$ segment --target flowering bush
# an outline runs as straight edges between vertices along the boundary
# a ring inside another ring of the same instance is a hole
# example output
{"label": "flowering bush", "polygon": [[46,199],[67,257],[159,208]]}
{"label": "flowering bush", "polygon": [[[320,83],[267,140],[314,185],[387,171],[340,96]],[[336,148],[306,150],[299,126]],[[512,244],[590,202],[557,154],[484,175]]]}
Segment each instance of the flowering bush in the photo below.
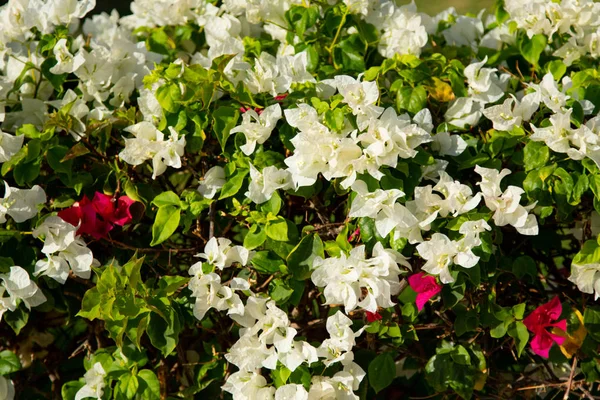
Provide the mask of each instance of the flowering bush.
{"label": "flowering bush", "polygon": [[0,399],[287,399],[513,398],[598,396],[600,375],[600,167],[600,4],[589,0],[499,0],[492,14],[458,15],[452,8],[433,17],[418,12],[415,5],[373,0],[134,0],[131,15],[103,14],[84,18],[95,6],[95,0],[11,0],[0,8],[0,159],[4,193],[0,201]]}

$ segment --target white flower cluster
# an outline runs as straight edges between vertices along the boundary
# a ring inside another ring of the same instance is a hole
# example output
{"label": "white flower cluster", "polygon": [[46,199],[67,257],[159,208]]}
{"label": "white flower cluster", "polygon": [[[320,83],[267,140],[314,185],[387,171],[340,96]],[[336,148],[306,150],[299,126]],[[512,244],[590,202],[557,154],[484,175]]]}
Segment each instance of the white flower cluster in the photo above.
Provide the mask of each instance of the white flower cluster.
{"label": "white flower cluster", "polygon": [[382,166],[396,167],[399,158],[412,158],[417,154],[416,147],[431,140],[430,132],[425,130],[427,120],[432,121],[427,109],[416,115],[412,122],[407,114],[398,116],[392,108],[384,109],[375,105],[379,98],[379,91],[375,82],[363,82],[348,76],[336,76],[334,80],[321,81],[328,96],[333,95],[336,90],[343,96],[343,102],[348,105],[356,117],[359,130],[353,129],[351,124],[346,119],[340,132],[331,131],[323,122],[323,117],[312,107],[306,104],[298,104],[298,107],[284,110],[286,122],[300,131],[291,141],[295,149],[293,155],[284,160],[296,188],[313,185],[320,173],[327,179],[343,178],[342,187],[349,187],[356,179],[357,174],[368,173],[378,180],[384,175],[378,170]]}
{"label": "white flower cluster", "polygon": [[507,0],[504,5],[510,16],[509,23],[514,21],[518,28],[525,30],[530,38],[537,34],[543,34],[550,38],[555,34],[567,34],[570,38],[552,55],[562,58],[566,65],[571,65],[574,61],[587,54],[596,57],[600,56],[600,5],[592,0],[563,0],[559,2],[536,0],[524,2],[517,0]]}
{"label": "white flower cluster", "polygon": [[[340,312],[328,318],[326,326],[331,338],[325,340],[320,347],[316,348],[304,341],[294,340],[298,332],[291,326],[287,313],[278,308],[275,302],[266,297],[252,293],[248,280],[236,277],[226,284],[222,284],[220,276],[214,272],[204,273],[202,261],[193,265],[189,272],[192,277],[188,286],[196,300],[193,313],[199,320],[203,319],[207,311],[213,308],[220,311],[227,311],[228,316],[241,325],[240,338],[229,350],[225,357],[227,361],[237,366],[240,370],[229,377],[223,389],[233,394],[236,399],[279,399],[295,392],[298,398],[321,399],[324,393],[335,393],[342,392],[351,399],[359,398],[353,394],[365,374],[359,366],[353,362],[352,349],[355,343],[355,338],[363,331],[353,332],[351,328],[352,321]],[[320,359],[327,365],[339,362],[343,363],[344,369],[332,378],[318,380],[317,384],[308,392],[300,385],[288,385],[276,389],[267,385],[265,378],[255,371],[260,368],[275,369],[279,362],[293,372],[303,363],[312,364]],[[207,244],[204,253],[199,254],[208,265],[219,269],[228,268],[235,262],[245,266],[252,254],[242,246],[231,246],[231,241],[223,238],[211,238]],[[245,305],[236,291],[248,296]],[[390,292],[389,283],[386,291]]]}
{"label": "white flower cluster", "polygon": [[374,313],[380,307],[391,307],[395,304],[390,298],[400,292],[399,276],[401,272],[398,263],[410,270],[411,268],[405,257],[392,249],[384,249],[380,242],[374,246],[372,257],[367,260],[364,245],[353,248],[347,257],[344,253],[339,257],[324,258],[316,257],[313,262],[312,281],[318,287],[324,287],[325,304],[333,305],[338,304],[344,304],[346,314],[358,307]]}
{"label": "white flower cluster", "polygon": [[535,207],[535,203],[525,206],[520,205],[521,196],[526,192],[522,188],[510,185],[502,192],[500,186],[500,181],[512,172],[508,169],[504,169],[500,172],[494,169],[490,169],[477,166],[474,170],[483,178],[479,184],[487,207],[494,212],[493,219],[496,226],[512,225],[520,234],[537,236],[539,229],[535,215],[528,213]]}
{"label": "white flower cluster", "polygon": [[246,143],[242,146],[240,148],[244,154],[251,155],[255,150],[257,144],[262,144],[268,140],[277,122],[282,116],[280,104],[276,104],[265,108],[259,116],[255,110],[247,110],[243,115],[242,124],[234,128],[229,132],[232,134],[239,132],[243,133],[246,139]]}
{"label": "white flower cluster", "polygon": [[[49,69],[52,74],[59,75],[73,73],[78,80],[77,92],[68,89],[61,100],[48,101],[54,90],[48,79],[43,79],[40,72],[44,58],[35,50],[38,44],[30,30],[34,27],[44,33],[51,33],[57,25],[67,25],[74,33],[79,25],[79,20],[95,7],[95,0],[12,0],[0,9],[0,20],[4,23],[0,36],[0,106],[20,102],[23,109],[0,114],[3,130],[14,131],[24,124],[32,124],[40,130],[49,117],[48,106],[57,109],[65,109],[74,120],[69,132],[77,141],[86,134],[86,124],[93,120],[101,120],[113,113],[111,109],[120,107],[127,103],[134,91],[142,89],[142,78],[149,73],[154,62],[160,61],[161,56],[147,51],[144,43],[135,41],[131,30],[124,26],[116,13],[97,15],[85,21],[81,34],[72,40],[63,38],[57,41],[52,51],[57,63]],[[11,142],[4,133],[1,146],[8,160],[17,150],[17,141]],[[25,73],[28,68],[32,79],[21,81],[19,77]],[[88,105],[89,101],[95,103],[92,110]]]}
{"label": "white flower cluster", "polygon": [[430,240],[420,243],[416,248],[419,254],[427,262],[423,265],[422,269],[432,275],[438,275],[442,283],[451,283],[455,281],[451,275],[449,265],[456,264],[465,268],[473,268],[479,261],[479,257],[472,252],[473,248],[481,245],[480,233],[492,228],[483,220],[477,221],[467,221],[462,224],[459,231],[463,236],[459,241],[451,240],[445,235],[441,233],[434,233]]}
{"label": "white flower cluster", "polygon": [[119,154],[120,159],[132,165],[139,165],[151,159],[153,166],[153,179],[165,172],[168,166],[175,168],[181,168],[181,158],[184,154],[184,150],[186,142],[185,136],[179,137],[178,133],[173,127],[169,127],[170,137],[165,141],[164,134],[160,131],[151,123],[147,121],[142,121],[123,130],[134,135],[134,138],[125,138],[125,147]]}
{"label": "white flower cluster", "polygon": [[[457,216],[476,209],[483,198],[487,207],[494,213],[492,217],[496,226],[512,225],[522,235],[538,235],[538,225],[535,215],[528,213],[536,205],[522,206],[520,202],[524,189],[510,185],[503,193],[500,188],[501,179],[511,172],[507,169],[500,171],[476,166],[475,171],[483,177],[479,184],[482,191],[473,195],[473,190],[468,186],[452,179],[443,169],[436,171],[439,178],[435,186],[428,185],[416,187],[414,191],[414,199],[408,201],[403,205],[395,202],[405,194],[398,189],[384,190],[380,189],[370,192],[364,182],[357,180],[351,188],[356,194],[349,212],[350,218],[365,217],[374,219],[377,232],[384,237],[392,232],[395,240],[406,238],[411,243],[420,243],[417,247],[420,256],[427,261],[423,269],[433,275],[439,275],[443,283],[453,282],[449,268],[452,263],[471,269],[480,260],[471,250],[481,245],[480,233],[491,228],[485,220],[463,222],[459,231],[464,237],[458,241],[452,241],[444,234],[434,233],[429,241],[423,241],[422,232],[429,231],[432,223],[439,217]],[[353,262],[347,262],[344,257],[343,263],[337,264],[330,258],[324,268],[313,272],[313,280],[317,286],[327,286],[325,293],[328,304],[343,303],[350,310],[357,306],[356,293],[360,293],[357,276],[361,275],[360,270],[357,274],[349,273],[354,270]],[[357,304],[367,310],[373,311],[361,304]]]}
{"label": "white flower cluster", "polygon": [[[238,320],[245,328],[240,331],[240,338],[225,356],[228,361],[241,369],[229,377],[222,389],[233,394],[234,398],[252,400],[297,398],[314,400],[331,398],[358,399],[354,392],[366,374],[354,361],[352,349],[355,344],[355,338],[362,333],[362,329],[354,333],[351,327],[352,321],[340,311],[327,319],[326,328],[330,336],[317,349],[304,341],[293,340],[297,333],[296,329],[289,326],[289,321],[286,313],[275,306],[275,303],[263,298],[249,297],[247,306],[251,319],[246,318],[245,325]],[[312,378],[311,387],[308,392],[300,385],[287,385],[276,389],[266,384],[266,380],[255,371],[260,368],[275,369],[278,361],[292,371],[296,370],[302,363],[312,363],[320,360],[327,366],[340,362],[344,369],[331,377],[316,376]],[[292,393],[297,397],[284,397]]]}
{"label": "white flower cluster", "polygon": [[462,129],[468,126],[475,126],[478,122],[482,115],[482,111],[486,104],[496,102],[504,96],[510,75],[506,74],[496,74],[497,68],[486,68],[482,67],[487,63],[487,57],[480,62],[470,64],[464,69],[464,74],[467,79],[469,97],[459,97],[452,102],[444,115],[447,122]]}
{"label": "white flower cluster", "polygon": [[37,238],[43,238],[44,242],[42,253],[48,258],[36,261],[34,274],[47,276],[62,284],[65,283],[71,270],[77,276],[84,279],[90,278],[91,274],[91,267],[94,261],[93,255],[91,251],[80,237],[76,235],[77,227],[74,226],[57,216],[50,216],[43,221],[33,232],[33,236]]}
{"label": "white flower cluster", "polygon": [[43,304],[47,299],[35,283],[30,278],[28,272],[19,266],[12,266],[9,273],[5,274],[0,274],[0,279],[3,283],[0,286],[0,321],[2,316],[7,310],[11,311],[15,311],[20,301],[29,309]]}
{"label": "white flower cluster", "polygon": [[[378,46],[378,50],[381,55],[387,58],[393,58],[396,53],[402,55],[409,54],[419,56],[422,48],[426,46],[428,39],[427,30],[423,23],[422,18],[428,18],[417,12],[416,6],[413,1],[409,5],[398,6],[392,1],[376,1],[372,2],[366,1],[358,1],[348,2],[351,10],[359,10],[361,14],[365,14],[365,20],[377,27],[382,27],[382,31]],[[361,4],[360,8],[354,5]]]}

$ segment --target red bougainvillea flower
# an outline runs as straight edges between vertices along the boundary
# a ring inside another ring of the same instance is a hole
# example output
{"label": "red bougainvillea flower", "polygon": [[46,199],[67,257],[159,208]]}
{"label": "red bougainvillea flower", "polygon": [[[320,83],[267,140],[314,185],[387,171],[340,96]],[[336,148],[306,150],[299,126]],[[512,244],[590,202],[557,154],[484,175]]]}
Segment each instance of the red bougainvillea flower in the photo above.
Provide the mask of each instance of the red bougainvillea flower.
{"label": "red bougainvillea flower", "polygon": [[433,276],[428,276],[423,272],[409,276],[408,280],[410,287],[417,293],[416,302],[417,307],[419,312],[422,310],[427,301],[439,293],[442,289],[442,285],[438,284],[436,280]]}
{"label": "red bougainvillea flower", "polygon": [[288,95],[288,93],[283,93],[285,94],[278,95],[273,98],[277,101],[281,101],[285,99]]}
{"label": "red bougainvillea flower", "polygon": [[554,297],[551,301],[540,306],[523,320],[524,325],[534,334],[531,344],[532,349],[534,353],[548,359],[550,349],[553,343],[560,345],[564,342],[565,338],[555,334],[550,333],[546,328],[553,327],[566,331],[567,327],[566,319],[556,322],[562,312],[562,306],[558,297]]}
{"label": "red bougainvillea flower", "polygon": [[84,195],[81,201],[75,203],[72,207],[62,210],[58,214],[59,217],[73,225],[78,227],[77,234],[88,234],[97,239],[103,238],[112,230],[114,225],[122,226],[130,222],[132,218],[130,210],[131,206],[135,201],[126,196],[121,196],[117,201],[112,197],[96,191],[93,200],[90,201],[88,197]]}
{"label": "red bougainvillea flower", "polygon": [[377,312],[373,313],[368,311],[366,311],[366,318],[369,324],[382,319],[382,316]]}

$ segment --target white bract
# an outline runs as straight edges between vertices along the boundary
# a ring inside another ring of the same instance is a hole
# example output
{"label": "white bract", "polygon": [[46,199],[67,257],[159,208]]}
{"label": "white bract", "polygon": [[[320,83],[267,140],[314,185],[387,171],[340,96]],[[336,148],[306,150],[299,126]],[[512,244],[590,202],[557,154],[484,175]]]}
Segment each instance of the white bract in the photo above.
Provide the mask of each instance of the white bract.
{"label": "white bract", "polygon": [[501,194],[500,183],[501,179],[510,174],[510,170],[504,168],[500,173],[496,170],[476,166],[475,170],[482,178],[480,185],[486,205],[490,210],[494,212],[493,219],[494,223],[498,226],[512,225],[520,234],[527,235],[537,235],[539,229],[535,215],[528,213],[535,207],[535,203],[525,206],[520,205],[521,196],[526,192],[522,188],[514,186],[508,186],[505,191]]}
{"label": "white bract", "polygon": [[81,400],[87,398],[92,398],[101,399],[104,392],[105,383],[104,380],[106,373],[101,363],[97,362],[84,374],[85,385],[77,392],[75,396],[75,400]]}
{"label": "white bract", "polygon": [[43,304],[47,299],[37,285],[30,278],[28,272],[19,266],[11,266],[9,273],[4,274],[0,274],[0,279],[3,283],[0,287],[0,318],[6,310],[15,311],[19,302],[22,302],[28,309]]}
{"label": "white bract", "polygon": [[10,187],[6,181],[4,181],[5,191],[4,198],[0,198],[0,223],[6,223],[6,215],[10,216],[15,222],[19,223],[27,221],[37,215],[38,211],[38,207],[46,202],[46,195],[43,189],[37,185],[33,186],[32,189],[22,189]]}
{"label": "white bract", "polygon": [[212,199],[221,188],[222,188],[226,181],[225,178],[225,172],[223,168],[219,166],[215,166],[208,170],[204,176],[198,188],[198,192],[206,198]]}
{"label": "white bract", "polygon": [[186,143],[185,136],[181,136],[171,127],[169,127],[170,136],[168,140],[164,140],[164,134],[160,131],[151,123],[147,121],[143,121],[125,128],[124,131],[131,133],[136,137],[132,138],[125,138],[125,149],[118,154],[121,159],[129,164],[136,166],[141,164],[147,160],[152,159],[153,165],[153,179],[165,172],[168,166],[175,168],[181,168],[181,158],[184,154],[184,150]]}
{"label": "white bract", "polygon": [[360,246],[353,249],[348,256],[343,254],[339,257],[323,259],[318,256],[313,262],[313,271],[311,277],[314,284],[319,287],[324,287],[324,293],[327,304],[343,304],[347,313],[359,307],[371,312],[376,312],[378,307],[390,307],[395,304],[390,298],[399,292],[399,276],[401,272],[398,263],[410,270],[410,265],[402,255],[390,249],[384,249],[381,243],[377,243],[373,249],[373,256],[367,260],[364,246]]}
{"label": "white bract", "polygon": [[270,136],[277,123],[282,116],[281,106],[278,104],[266,108],[259,114],[253,110],[246,111],[243,115],[242,124],[231,129],[230,133],[233,134],[239,132],[243,133],[246,139],[246,143],[240,147],[244,154],[249,155],[254,152],[257,144],[263,144]]}

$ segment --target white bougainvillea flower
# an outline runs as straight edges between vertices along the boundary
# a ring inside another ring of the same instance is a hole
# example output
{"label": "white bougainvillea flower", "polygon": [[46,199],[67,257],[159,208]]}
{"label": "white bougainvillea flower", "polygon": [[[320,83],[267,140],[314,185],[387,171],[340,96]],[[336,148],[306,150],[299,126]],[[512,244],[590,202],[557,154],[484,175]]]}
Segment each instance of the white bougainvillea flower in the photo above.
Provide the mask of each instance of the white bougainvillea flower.
{"label": "white bougainvillea flower", "polygon": [[281,108],[279,104],[275,104],[264,109],[260,115],[255,110],[249,110],[244,113],[243,116],[242,124],[233,128],[230,132],[232,134],[239,132],[243,133],[246,139],[246,143],[240,147],[244,154],[249,155],[254,152],[257,144],[263,144],[270,136],[277,123],[282,116]]}
{"label": "white bougainvillea flower", "polygon": [[445,235],[440,233],[434,233],[429,241],[418,244],[416,248],[419,255],[427,262],[423,265],[422,269],[432,275],[438,275],[442,283],[450,283],[454,281],[450,273],[449,267],[453,261],[454,257],[458,254],[457,244]]}
{"label": "white bougainvillea flower", "polygon": [[273,193],[279,189],[284,190],[293,189],[294,186],[290,172],[273,166],[266,167],[260,172],[250,163],[250,182],[248,190],[244,195],[257,204],[261,204],[271,199]]}
{"label": "white bougainvillea flower", "polygon": [[360,130],[365,129],[370,119],[379,117],[385,109],[375,105],[379,98],[379,91],[376,81],[369,82],[365,81],[361,82],[360,79],[355,79],[346,75],[337,75],[334,79],[336,88],[357,118],[357,123]]}
{"label": "white bougainvillea flower", "polygon": [[482,115],[481,109],[482,107],[480,103],[471,98],[461,97],[452,101],[444,116],[446,122],[463,129],[469,126],[475,126],[479,121]]}
{"label": "white bougainvillea flower", "polygon": [[5,180],[4,184],[5,188],[5,193],[4,198],[0,199],[0,223],[6,222],[6,215],[12,217],[15,222],[20,223],[29,220],[38,214],[38,207],[46,202],[46,195],[44,191],[40,186],[36,185],[29,189],[11,188]]}
{"label": "white bougainvillea flower", "polygon": [[47,299],[35,283],[30,278],[28,272],[19,266],[12,266],[9,273],[5,274],[0,274],[0,280],[2,280],[5,289],[10,298],[11,306],[9,309],[13,311],[16,307],[18,300],[22,301],[28,309],[43,304]]}
{"label": "white bougainvillea flower", "polygon": [[439,152],[440,155],[445,156],[443,155],[451,156],[455,157],[461,154],[465,151],[467,147],[467,143],[458,134],[452,135],[448,132],[439,132],[433,136],[432,150]]}
{"label": "white bougainvillea flower", "polygon": [[87,398],[93,398],[100,399],[104,393],[105,382],[104,380],[106,373],[101,363],[97,362],[86,372],[84,376],[85,384],[75,395],[75,400],[81,400]]}
{"label": "white bougainvillea flower", "polygon": [[169,127],[170,137],[169,135],[169,140],[160,143],[159,149],[153,157],[152,159],[153,163],[153,174],[152,178],[154,179],[166,171],[167,167],[177,168],[181,168],[181,158],[184,154],[186,142],[185,136],[180,137],[173,127]]}
{"label": "white bougainvillea flower", "polygon": [[268,400],[273,399],[276,389],[272,386],[268,386],[266,379],[255,371],[239,371],[230,375],[222,388],[225,391],[232,394],[233,398],[238,399],[253,399],[257,400],[261,399]]}
{"label": "white bougainvillea flower", "polygon": [[226,181],[225,178],[225,172],[223,168],[219,166],[214,166],[207,171],[200,183],[198,188],[198,192],[205,198],[212,199],[216,195],[217,191],[221,190]]}
{"label": "white bougainvillea flower", "polygon": [[535,207],[535,203],[525,206],[520,205],[521,196],[526,192],[522,188],[514,186],[508,186],[505,191],[501,193],[500,184],[501,179],[511,173],[509,169],[504,169],[500,172],[493,169],[489,169],[477,166],[474,171],[482,176],[482,180],[479,184],[482,190],[486,206],[494,213],[493,217],[494,223],[498,226],[512,225],[520,233],[524,235],[537,235],[539,229],[535,215],[528,213]]}
{"label": "white bougainvillea flower", "polygon": [[161,150],[164,137],[163,133],[157,129],[153,124],[147,121],[143,121],[136,124],[122,129],[126,132],[132,133],[135,137],[130,139],[125,137],[125,149],[119,153],[119,158],[131,165],[139,165],[147,160],[152,158]]}
{"label": "white bougainvillea flower", "polygon": [[308,392],[306,390],[302,385],[298,384],[288,384],[281,386],[276,390],[275,395],[275,400],[308,400],[309,398]]}
{"label": "white bougainvillea flower", "polygon": [[567,153],[571,147],[569,140],[572,134],[571,124],[570,120],[572,111],[570,109],[564,112],[558,112],[550,117],[551,126],[544,128],[538,128],[532,125],[534,133],[530,136],[530,140],[535,141],[543,141],[551,149],[556,152],[563,153]]}
{"label": "white bougainvillea flower", "polygon": [[67,46],[67,41],[65,38],[61,38],[56,44],[53,50],[54,57],[58,63],[50,69],[50,73],[58,75],[66,73],[71,73],[78,69],[85,61],[83,55],[79,53],[73,57]]}
{"label": "white bougainvillea flower", "polygon": [[16,136],[9,133],[4,132],[0,129],[0,164],[8,161],[21,149],[24,140],[24,136],[20,135]]}
{"label": "white bougainvillea flower", "polygon": [[50,254],[67,249],[71,243],[75,242],[77,227],[74,226],[57,216],[50,216],[43,221],[37,228],[33,230],[33,236],[37,238],[43,238],[44,244],[42,251],[45,254]]}
{"label": "white bougainvillea flower", "polygon": [[70,269],[77,276],[84,279],[89,279],[91,275],[91,269],[94,259],[91,251],[81,239],[78,237],[71,242],[67,248],[54,255],[48,254],[46,260],[37,260],[34,273],[36,276],[41,274],[48,276],[62,284],[66,282]]}
{"label": "white bougainvillea flower", "polygon": [[249,251],[242,246],[231,246],[231,240],[224,238],[220,238],[212,237],[207,243],[204,249],[204,252],[197,254],[197,257],[203,258],[208,263],[222,270],[223,269],[231,266],[235,262],[239,263],[242,265],[247,265],[251,255]]}

